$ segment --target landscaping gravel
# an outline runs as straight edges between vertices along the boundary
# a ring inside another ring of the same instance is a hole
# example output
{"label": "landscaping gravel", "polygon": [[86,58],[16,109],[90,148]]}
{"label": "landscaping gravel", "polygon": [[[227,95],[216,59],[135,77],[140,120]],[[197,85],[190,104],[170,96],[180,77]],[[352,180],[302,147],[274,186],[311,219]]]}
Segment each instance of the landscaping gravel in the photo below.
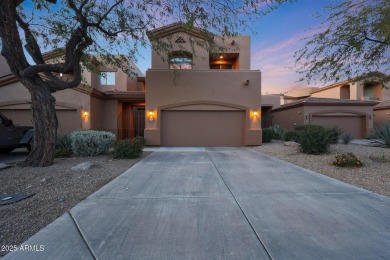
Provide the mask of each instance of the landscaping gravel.
{"label": "landscaping gravel", "polygon": [[[74,157],[63,159],[55,159],[54,164],[50,166],[41,168],[24,168],[16,166],[9,168],[0,170],[0,194],[8,193],[35,193],[35,195],[29,198],[13,204],[4,205],[0,206],[0,247],[4,246],[19,245],[47,225],[103,186],[122,173],[149,154],[151,152],[144,152],[143,157],[136,159],[112,159],[112,155],[108,155],[91,157]],[[84,162],[89,162],[93,163],[93,167],[87,170],[79,171],[70,170],[71,168]],[[4,256],[7,252],[0,249],[0,256]]]}
{"label": "landscaping gravel", "polygon": [[[262,146],[254,147],[255,150],[277,158],[328,176],[342,181],[371,191],[385,196],[390,197],[390,148],[373,147],[356,145],[335,144],[331,146],[329,153],[320,155],[307,155],[300,152],[298,147],[292,147],[284,146],[282,142],[274,141],[270,143],[264,143]],[[338,167],[331,164],[335,159],[336,153],[353,153],[364,163],[364,167]]]}

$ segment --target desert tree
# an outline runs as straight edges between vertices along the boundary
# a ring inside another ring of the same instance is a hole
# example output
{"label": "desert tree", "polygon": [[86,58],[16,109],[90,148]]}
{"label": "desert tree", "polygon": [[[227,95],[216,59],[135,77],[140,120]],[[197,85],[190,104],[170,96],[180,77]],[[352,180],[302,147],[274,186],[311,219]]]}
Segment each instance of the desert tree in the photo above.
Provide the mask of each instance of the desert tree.
{"label": "desert tree", "polygon": [[[317,18],[322,20],[321,26],[309,29],[313,34],[305,39],[306,43],[304,47],[295,53],[295,61],[301,76],[300,81],[304,81],[319,80],[323,82],[333,82],[348,79],[361,79],[375,75],[380,75],[382,83],[389,81],[390,65],[390,1],[386,0],[348,0],[342,1],[338,0],[327,6],[322,11],[318,13]],[[379,71],[383,73],[372,73]]]}
{"label": "desert tree", "polygon": [[[250,27],[252,21],[270,12],[285,2],[291,2],[295,0],[244,0],[240,1],[226,0],[221,1],[201,0],[188,1],[184,0],[36,0],[29,1],[19,0],[1,0],[0,5],[0,25],[1,53],[5,58],[12,72],[31,94],[31,104],[33,123],[35,130],[31,151],[23,165],[28,166],[44,166],[51,165],[53,161],[57,130],[57,119],[55,111],[55,99],[51,93],[79,86],[82,81],[82,69],[94,70],[93,63],[87,54],[92,53],[99,54],[103,63],[119,66],[130,75],[132,71],[129,60],[137,62],[137,56],[142,55],[141,50],[148,45],[163,51],[169,47],[163,44],[150,44],[146,32],[173,22],[181,22],[189,29],[196,27],[202,31],[208,31],[226,36],[230,36]],[[59,60],[47,59],[43,53],[49,50],[59,51],[64,57]],[[212,38],[205,38],[206,43],[202,46],[210,46]]]}

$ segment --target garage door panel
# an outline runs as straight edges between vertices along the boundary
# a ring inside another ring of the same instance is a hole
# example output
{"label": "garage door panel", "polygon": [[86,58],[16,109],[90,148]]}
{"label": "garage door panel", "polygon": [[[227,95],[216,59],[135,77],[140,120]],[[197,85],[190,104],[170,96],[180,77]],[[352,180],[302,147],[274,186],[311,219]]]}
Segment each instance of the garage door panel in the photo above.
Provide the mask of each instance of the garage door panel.
{"label": "garage door panel", "polygon": [[365,138],[365,117],[363,116],[313,116],[311,122],[311,123],[325,126],[330,127],[336,126],[340,128],[346,133],[347,133],[351,134],[353,138]]}
{"label": "garage door panel", "polygon": [[162,145],[165,146],[242,146],[244,137],[244,125],[245,113],[242,111],[162,111],[161,132]]}

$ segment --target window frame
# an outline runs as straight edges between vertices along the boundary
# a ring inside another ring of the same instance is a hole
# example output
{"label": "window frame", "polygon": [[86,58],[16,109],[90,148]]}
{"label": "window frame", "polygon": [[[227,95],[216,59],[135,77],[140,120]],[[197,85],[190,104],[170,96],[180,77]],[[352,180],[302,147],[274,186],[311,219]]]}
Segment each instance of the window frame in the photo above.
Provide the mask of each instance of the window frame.
{"label": "window frame", "polygon": [[[114,71],[100,71],[100,74],[98,76],[98,84],[101,86],[115,86],[116,84],[116,72]],[[113,75],[113,78],[112,77],[108,77],[109,73]],[[113,84],[108,84],[111,83],[110,79],[114,79],[113,80]],[[106,74],[107,76],[105,77],[102,75]],[[103,82],[102,79],[105,79]]]}

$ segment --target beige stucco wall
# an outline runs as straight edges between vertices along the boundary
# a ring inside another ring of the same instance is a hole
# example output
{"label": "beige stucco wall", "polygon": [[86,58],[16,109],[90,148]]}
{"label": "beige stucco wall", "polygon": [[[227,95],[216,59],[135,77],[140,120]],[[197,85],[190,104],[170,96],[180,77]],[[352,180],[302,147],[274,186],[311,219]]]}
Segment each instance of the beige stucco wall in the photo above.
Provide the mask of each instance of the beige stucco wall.
{"label": "beige stucco wall", "polygon": [[275,125],[279,125],[283,126],[286,130],[293,130],[296,125],[299,125],[304,123],[304,111],[303,107],[298,107],[294,108],[272,112],[272,116],[273,116],[272,120],[272,124]]}
{"label": "beige stucco wall", "polygon": [[[160,116],[161,110],[170,106],[193,105],[199,104],[204,105],[213,105],[229,107],[245,110],[246,114],[245,139],[248,145],[261,143],[261,120],[259,120],[261,111],[261,92],[260,71],[224,70],[180,70],[175,72],[172,70],[155,70],[151,69],[146,72],[146,83],[148,89],[146,93],[146,118],[148,119],[150,110],[153,112],[154,119],[153,123],[146,119],[145,139],[148,145],[160,145]],[[259,115],[257,119],[253,117],[253,111],[257,111]],[[249,80],[249,85],[244,84],[245,80]]]}
{"label": "beige stucco wall", "polygon": [[311,94],[311,97],[322,98],[327,98],[340,99],[340,87],[337,87],[326,90],[319,92]]}
{"label": "beige stucco wall", "polygon": [[[160,40],[172,45],[172,51],[186,51],[193,54],[193,63],[192,70],[204,70],[209,69],[209,52],[204,48],[198,46],[197,41],[203,41],[192,36],[179,32],[163,38]],[[216,46],[220,47],[224,47],[227,49],[223,53],[238,53],[239,56],[234,67],[244,70],[250,70],[250,36],[237,36],[223,40],[221,37],[215,36],[214,39]],[[152,53],[152,69],[169,69],[168,57],[168,53],[154,50],[153,48]],[[179,36],[183,38],[187,43],[174,43]],[[223,51],[215,49],[212,53],[219,53]],[[233,45],[230,44],[234,41]]]}
{"label": "beige stucco wall", "polygon": [[11,74],[13,72],[11,72],[9,67],[5,58],[0,54],[0,77],[4,77],[3,76]]}
{"label": "beige stucco wall", "polygon": [[388,108],[386,109],[374,110],[374,126],[379,126],[386,123],[390,122],[390,108]]}
{"label": "beige stucco wall", "polygon": [[272,106],[272,110],[273,109],[277,108],[281,106],[281,95],[263,95],[262,94],[261,99],[262,106]]}

